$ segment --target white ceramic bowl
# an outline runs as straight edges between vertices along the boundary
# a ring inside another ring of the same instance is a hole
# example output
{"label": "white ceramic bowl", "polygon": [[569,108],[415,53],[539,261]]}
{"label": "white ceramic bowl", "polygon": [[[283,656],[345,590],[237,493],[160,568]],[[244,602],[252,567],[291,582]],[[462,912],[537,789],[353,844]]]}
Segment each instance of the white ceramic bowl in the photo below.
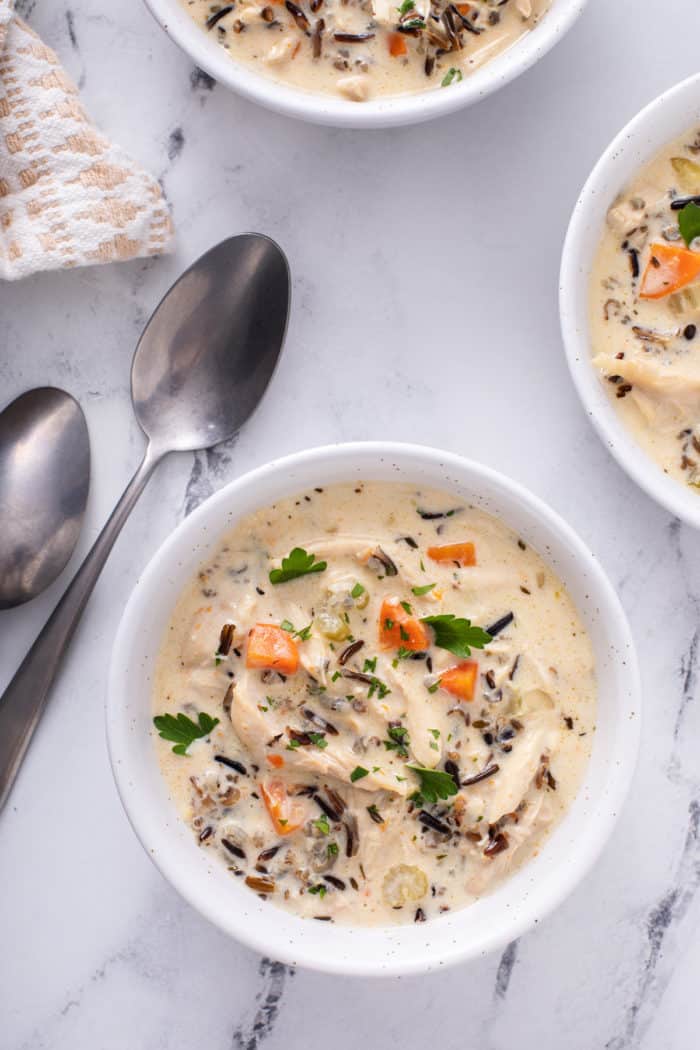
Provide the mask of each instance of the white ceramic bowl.
{"label": "white ceramic bowl", "polygon": [[200,67],[225,86],[270,109],[314,123],[357,128],[376,128],[415,123],[455,111],[487,96],[526,70],[545,54],[570,27],[582,11],[587,0],[552,0],[551,8],[531,32],[459,84],[447,90],[437,89],[426,93],[379,99],[358,103],[337,97],[304,91],[275,81],[234,60],[205,30],[196,24],[179,0],[144,0],[156,20],[181,49]]}
{"label": "white ceramic bowl", "polygon": [[607,211],[617,195],[641,167],[663,147],[700,120],[700,75],[695,75],[672,88],[653,101],[628,123],[606,149],[585,184],[573,211],[564,246],[560,277],[560,317],[569,368],[584,407],[606,446],[622,467],[639,486],[668,510],[690,524],[700,528],[700,499],[697,493],[668,476],[641,448],[616,412],[600,377],[591,364],[588,304],[590,274],[595,254],[603,232]]}
{"label": "white ceramic bowl", "polygon": [[[590,868],[611,833],[632,776],[638,745],[640,715],[638,672],[630,631],[619,601],[596,560],[567,525],[545,505],[516,484],[486,468],[456,456],[420,446],[383,443],[358,443],[319,448],[290,456],[246,474],[211,497],[171,534],[147,567],[128,602],[116,638],[110,667],[107,724],[109,750],[118,789],[134,830],[160,871],[195,908],[226,932],[270,957],[324,971],[368,976],[425,972],[480,955],[506,944],[539,921],[567,895]],[[490,895],[463,910],[448,913],[426,924],[373,929],[345,927],[304,920],[263,901],[231,877],[223,864],[198,846],[169,799],[154,748],[151,689],[156,654],[178,594],[239,517],[280,498],[313,486],[358,479],[401,481],[445,489],[503,519],[540,552],[559,575],[575,601],[594,645],[599,691],[597,726],[591,762],[575,803],[538,856]]]}

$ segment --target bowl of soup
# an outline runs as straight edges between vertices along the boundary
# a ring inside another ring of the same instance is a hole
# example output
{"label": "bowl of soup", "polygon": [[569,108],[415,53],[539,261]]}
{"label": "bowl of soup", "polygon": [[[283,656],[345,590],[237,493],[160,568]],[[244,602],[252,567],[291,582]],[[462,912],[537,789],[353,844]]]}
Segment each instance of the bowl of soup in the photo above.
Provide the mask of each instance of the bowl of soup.
{"label": "bowl of soup", "polygon": [[225,86],[269,108],[316,123],[354,127],[383,127],[417,122],[454,111],[492,93],[531,66],[555,44],[580,14],[586,0],[469,0],[463,4],[445,0],[295,0],[238,0],[213,3],[209,0],[145,0],[157,21],[194,62]]}
{"label": "bowl of soup", "polygon": [[632,119],[607,148],[585,184],[571,218],[563,254],[560,283],[560,314],[569,368],[585,408],[608,448],[628,474],[659,503],[689,524],[700,525],[700,79],[696,75],[664,93]]}
{"label": "bowl of soup", "polygon": [[632,775],[639,736],[639,687],[634,650],[624,612],[596,560],[555,513],[510,480],[460,457],[417,446],[359,443],[301,452],[253,471],[219,491],[177,528],[146,568],[123,614],[111,661],[107,718],[110,755],[119,792],[137,836],[166,879],[199,911],[226,932],[270,957],[331,972],[382,975],[429,971],[497,949],[540,921],[583,877],[612,831]]}

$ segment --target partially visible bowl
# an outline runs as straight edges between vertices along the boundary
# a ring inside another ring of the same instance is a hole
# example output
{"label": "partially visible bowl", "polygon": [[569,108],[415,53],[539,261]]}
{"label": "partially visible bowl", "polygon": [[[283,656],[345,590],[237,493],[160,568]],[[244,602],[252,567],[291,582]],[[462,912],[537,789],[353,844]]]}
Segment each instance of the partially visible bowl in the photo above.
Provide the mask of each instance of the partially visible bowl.
{"label": "partially visible bowl", "polygon": [[657,97],[624,127],[603,153],[586,182],[573,211],[565,241],[560,274],[560,319],[569,368],[584,407],[605,445],[632,479],[654,499],[672,513],[700,529],[700,498],[697,493],[667,475],[643,450],[621,419],[591,362],[589,315],[589,287],[592,264],[603,233],[607,211],[619,193],[641,167],[660,150],[700,120],[700,77],[698,73]]}
{"label": "partially visible bowl", "polygon": [[587,0],[552,0],[551,7],[534,29],[452,89],[382,98],[359,103],[328,95],[303,91],[273,80],[238,62],[195,22],[179,0],[144,0],[156,20],[180,48],[201,68],[226,87],[272,110],[314,123],[353,128],[377,128],[416,123],[455,111],[487,96],[525,71],[544,55],[571,26],[583,10]]}
{"label": "partially visible bowl", "polygon": [[[428,972],[499,948],[536,924],[566,896],[589,870],[611,833],[631,780],[637,754],[640,723],[639,684],[635,653],[624,611],[599,565],[574,532],[548,507],[504,476],[457,456],[418,446],[386,443],[357,443],[320,448],[295,454],[248,473],[211,497],[171,534],[146,568],[127,605],[116,638],[110,667],[107,724],[109,750],[118,789],[130,820],[148,855],[182,896],[221,929],[268,956],[323,971],[368,976]],[[371,929],[337,926],[305,920],[260,900],[196,845],[168,795],[155,752],[152,733],[152,682],[156,658],[172,609],[182,589],[238,518],[279,498],[310,487],[360,479],[402,481],[450,490],[469,502],[503,519],[544,557],[568,588],[592,640],[597,670],[598,696],[597,728],[591,760],[576,801],[536,857],[490,894],[469,907],[424,924]]]}

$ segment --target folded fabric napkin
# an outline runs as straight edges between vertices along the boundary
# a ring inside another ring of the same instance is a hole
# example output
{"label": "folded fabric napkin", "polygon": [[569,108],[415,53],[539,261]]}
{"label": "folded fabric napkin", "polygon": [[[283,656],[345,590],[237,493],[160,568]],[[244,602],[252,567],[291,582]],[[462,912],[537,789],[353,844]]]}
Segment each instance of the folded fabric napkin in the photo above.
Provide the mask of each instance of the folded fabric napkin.
{"label": "folded fabric napkin", "polygon": [[76,88],[59,65],[58,58],[14,11],[14,0],[0,0],[0,278],[13,280],[40,270],[80,266],[159,254],[168,250],[172,236],[171,219],[158,182],[93,127],[81,105]]}

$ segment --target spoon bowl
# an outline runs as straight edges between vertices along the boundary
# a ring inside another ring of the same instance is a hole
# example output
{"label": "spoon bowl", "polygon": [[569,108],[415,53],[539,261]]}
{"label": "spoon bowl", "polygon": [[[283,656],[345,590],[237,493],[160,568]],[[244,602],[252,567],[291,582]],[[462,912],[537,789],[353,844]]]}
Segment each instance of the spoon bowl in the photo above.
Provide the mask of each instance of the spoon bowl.
{"label": "spoon bowl", "polygon": [[184,451],[208,447],[228,439],[244,424],[261,399],[275,369],[286,328],[289,308],[289,273],[286,259],[274,242],[260,235],[249,234],[231,238],[213,247],[180,277],[157,306],[138,343],[132,364],[131,381],[134,410],[141,427],[156,447]]}
{"label": "spoon bowl", "polygon": [[44,387],[28,391],[18,397],[0,414],[0,609],[8,609],[29,601],[49,586],[66,566],[73,552],[80,533],[88,496],[90,477],[90,451],[88,430],[82,409],[72,396],[57,388]]}

